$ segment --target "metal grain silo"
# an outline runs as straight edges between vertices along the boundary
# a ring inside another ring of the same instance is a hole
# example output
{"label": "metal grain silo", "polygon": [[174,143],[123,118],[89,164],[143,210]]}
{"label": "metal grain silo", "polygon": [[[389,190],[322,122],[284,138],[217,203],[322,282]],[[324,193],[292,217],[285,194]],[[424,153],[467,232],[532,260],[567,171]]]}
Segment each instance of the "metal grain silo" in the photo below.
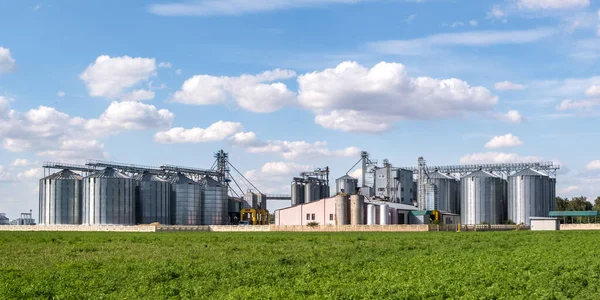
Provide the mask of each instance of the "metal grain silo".
{"label": "metal grain silo", "polygon": [[379,206],[380,210],[380,220],[379,224],[382,225],[389,225],[389,206],[386,204],[382,204]]}
{"label": "metal grain silo", "polygon": [[291,185],[291,205],[293,206],[304,203],[305,199],[304,194],[305,189],[303,183],[294,181]]}
{"label": "metal grain silo", "polygon": [[142,224],[149,224],[155,222],[162,224],[171,224],[170,212],[171,198],[171,185],[170,181],[161,178],[147,172],[145,172],[135,177],[137,181],[137,193],[136,197],[137,223]]}
{"label": "metal grain silo", "polygon": [[315,190],[315,186],[316,184],[312,182],[311,182],[304,184],[304,194],[305,200],[304,198],[304,203],[309,203],[315,200],[316,199]]}
{"label": "metal grain silo", "polygon": [[425,193],[425,201],[426,205],[425,209],[428,210],[439,210],[439,204],[438,189],[436,185],[430,182],[427,182],[424,189]]}
{"label": "metal grain silo", "polygon": [[367,225],[375,225],[375,219],[376,215],[375,206],[372,204],[368,204],[367,207]]}
{"label": "metal grain silo", "polygon": [[364,204],[364,196],[362,195],[354,195],[350,196],[350,213],[351,225],[360,225],[364,224],[363,216]]}
{"label": "metal grain silo", "polygon": [[503,202],[504,188],[503,179],[493,174],[480,170],[472,173],[466,176],[461,179],[461,223],[470,225],[475,224],[480,224],[484,222],[491,224],[499,224],[503,223]]}
{"label": "metal grain silo", "polygon": [[348,217],[349,197],[346,195],[338,195],[336,196],[335,197],[335,205],[336,219],[337,225],[348,225]]}
{"label": "metal grain silo", "polygon": [[202,189],[200,184],[180,173],[178,173],[173,180],[171,187],[171,223],[175,225],[202,225]]}
{"label": "metal grain silo", "polygon": [[267,196],[264,194],[258,193],[257,196],[257,202],[259,206],[259,209],[267,209]]}
{"label": "metal grain silo", "polygon": [[39,203],[39,224],[49,225],[58,224],[82,224],[82,176],[66,169],[48,176],[40,180],[39,185],[39,192],[40,196]]}
{"label": "metal grain silo", "polygon": [[518,224],[530,224],[529,217],[547,217],[551,207],[551,195],[550,181],[549,177],[542,173],[529,169],[525,169],[508,177],[508,219]]}
{"label": "metal grain silo", "polygon": [[458,192],[460,184],[453,176],[448,175],[437,172],[429,173],[429,181],[437,187],[437,193],[438,205],[436,209],[442,211],[452,213],[458,213],[458,208],[460,200],[458,197],[459,193]]}
{"label": "metal grain silo", "polygon": [[[227,186],[209,177],[205,177],[203,180],[202,203],[202,225],[226,225],[228,222],[228,216],[227,212],[228,206],[228,193]],[[260,195],[266,201],[266,196],[258,193],[257,198],[257,202]]]}
{"label": "metal grain silo", "polygon": [[88,176],[83,179],[83,224],[96,225],[135,225],[135,194],[136,184],[135,180],[111,168],[107,168]]}
{"label": "metal grain silo", "polygon": [[555,211],[556,209],[556,178],[549,178],[550,200],[549,198],[550,204],[550,211]]}
{"label": "metal grain silo", "polygon": [[327,185],[324,181],[320,186],[320,198],[318,199],[328,198],[330,195],[330,189],[329,185]]}
{"label": "metal grain silo", "polygon": [[258,199],[257,194],[253,193],[252,191],[248,191],[244,196],[242,206],[243,204],[243,208],[248,209],[254,208],[254,209],[258,208],[258,204],[257,199]]}
{"label": "metal grain silo", "polygon": [[343,192],[347,194],[352,195],[356,194],[356,190],[358,186],[358,179],[352,177],[348,175],[344,175],[336,180],[336,193],[340,193]]}

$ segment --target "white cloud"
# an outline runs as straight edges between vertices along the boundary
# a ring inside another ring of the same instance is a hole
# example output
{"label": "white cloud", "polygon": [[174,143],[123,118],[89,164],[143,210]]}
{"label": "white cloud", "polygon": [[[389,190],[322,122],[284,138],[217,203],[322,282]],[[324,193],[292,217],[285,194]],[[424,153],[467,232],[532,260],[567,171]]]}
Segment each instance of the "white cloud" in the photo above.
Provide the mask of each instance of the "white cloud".
{"label": "white cloud", "polygon": [[491,11],[487,13],[487,19],[496,20],[506,23],[507,21],[508,13],[507,13],[501,8],[497,5],[494,5],[491,10]]}
{"label": "white cloud", "polygon": [[11,53],[10,49],[6,48],[0,46],[0,73],[9,72],[10,72],[14,71],[16,64],[15,65],[15,60],[11,57]]}
{"label": "white cloud", "polygon": [[315,121],[326,128],[347,131],[380,132],[389,129],[394,122],[399,120],[441,118],[462,116],[470,112],[482,112],[490,109],[498,102],[498,97],[493,95],[489,90],[483,87],[472,87],[466,82],[456,78],[446,79],[437,79],[429,77],[409,77],[403,64],[382,62],[369,69],[355,62],[343,62],[335,68],[305,74],[298,77],[299,91],[299,101],[301,105],[312,110],[316,115]]}
{"label": "white cloud", "polygon": [[304,141],[293,141],[273,140],[269,140],[259,145],[247,147],[247,151],[251,153],[274,153],[282,155],[286,159],[290,160],[302,157],[314,158],[315,157],[351,157],[360,155],[360,149],[353,147],[349,147],[338,150],[332,150],[328,149],[326,141],[319,141],[312,143]]}
{"label": "white cloud", "polygon": [[175,71],[176,75],[181,75],[182,74],[182,70],[180,69],[178,69]]}
{"label": "white cloud", "polygon": [[17,179],[21,180],[34,179],[39,179],[43,177],[43,169],[40,167],[36,168],[34,168],[21,172],[17,173]]}
{"label": "white cloud", "polygon": [[573,110],[588,111],[592,108],[600,105],[600,99],[583,100],[575,101],[570,99],[566,99],[560,102],[560,104],[555,107],[559,111]]}
{"label": "white cloud", "polygon": [[193,2],[179,2],[159,4],[151,4],[148,8],[149,12],[155,14],[163,16],[199,16],[222,15],[238,15],[250,13],[255,13],[296,8],[321,6],[329,4],[353,4],[361,2],[372,1],[370,0],[296,0],[292,1],[288,0],[254,0],[250,1],[230,0],[202,0]]}
{"label": "white cloud", "polygon": [[498,82],[494,84],[495,89],[499,91],[514,90],[523,90],[527,88],[527,86],[522,84],[513,83],[508,81],[504,81],[502,82]]}
{"label": "white cloud", "polygon": [[35,155],[49,158],[53,160],[59,159],[64,162],[82,161],[86,159],[104,159],[108,157],[108,155],[105,151],[104,144],[96,140],[87,140],[65,139],[60,142],[59,146],[55,149],[39,151]]}
{"label": "white cloud", "polygon": [[370,48],[381,53],[399,55],[421,55],[428,54],[444,46],[461,46],[480,47],[505,44],[521,44],[534,42],[553,35],[557,32],[555,29],[545,28],[538,28],[538,29],[503,31],[497,31],[493,30],[487,31],[478,31],[454,33],[447,33],[437,34],[421,38],[406,40],[388,40],[369,43]]}
{"label": "white cloud", "polygon": [[128,56],[116,57],[111,58],[110,56],[102,55],[97,58],[94,63],[90,64],[79,77],[84,81],[91,96],[113,98],[119,97],[125,90],[134,86],[140,82],[147,79],[155,73],[156,65],[154,58],[140,58],[142,57],[133,58]]}
{"label": "white cloud", "polygon": [[124,131],[137,130],[144,130],[158,128],[169,128],[174,116],[171,112],[165,109],[158,109],[154,106],[145,104],[138,102],[112,102],[110,105],[99,118],[88,120],[85,125],[85,129],[97,135],[109,135]]}
{"label": "white cloud", "polygon": [[520,113],[519,111],[515,110],[509,110],[507,113],[503,114],[496,114],[495,116],[497,119],[507,123],[511,123],[516,124],[525,122],[526,120]]}
{"label": "white cloud", "polygon": [[0,183],[5,182],[10,182],[14,181],[14,179],[12,175],[4,166],[0,165]]}
{"label": "white cloud", "polygon": [[600,85],[591,85],[586,91],[586,95],[592,97],[600,96]]}
{"label": "white cloud", "polygon": [[8,98],[6,97],[0,96],[0,119],[8,114],[10,110],[10,102],[12,102],[12,98]]}
{"label": "white cloud", "polygon": [[582,8],[586,7],[590,5],[590,0],[518,0],[518,7],[522,9],[528,9],[532,10],[543,9],[541,10],[548,9],[571,9]]}
{"label": "white cloud", "polygon": [[58,97],[62,97],[66,95],[65,92],[61,91],[58,91],[57,94]]}
{"label": "white cloud", "polygon": [[172,101],[180,103],[196,105],[211,105],[224,103],[230,98],[235,100],[239,106],[247,110],[254,112],[266,113],[275,111],[288,104],[292,104],[295,99],[296,94],[289,90],[286,85],[280,82],[271,83],[274,81],[292,78],[296,76],[294,71],[276,69],[271,71],[267,71],[256,75],[242,75],[238,77],[217,76],[205,75],[197,75],[185,81],[181,89],[173,95]]}
{"label": "white cloud", "polygon": [[155,134],[154,139],[155,142],[166,144],[183,143],[200,143],[214,141],[220,141],[225,139],[240,131],[243,127],[241,123],[231,122],[219,121],[212,124],[205,129],[194,127],[196,128],[187,129],[179,127],[170,129],[166,131],[162,131]]}
{"label": "white cloud", "polygon": [[485,152],[481,153],[476,153],[468,154],[460,158],[460,164],[477,164],[500,163],[507,163],[530,162],[539,162],[543,160],[539,157],[531,156],[520,156],[514,153],[492,152]]}
{"label": "white cloud", "polygon": [[565,188],[562,188],[558,190],[557,191],[558,196],[563,194],[567,194],[582,190],[580,186],[572,185]]}
{"label": "white cloud", "polygon": [[150,100],[154,98],[155,94],[153,91],[147,90],[135,90],[122,96],[121,101],[139,101]]}
{"label": "white cloud", "polygon": [[158,64],[158,67],[161,68],[171,68],[172,66],[173,65],[169,62],[162,62]]}
{"label": "white cloud", "polygon": [[238,132],[231,137],[230,140],[234,145],[238,145],[247,146],[255,145],[260,142],[259,141],[255,133],[253,132]]}
{"label": "white cloud", "polygon": [[311,171],[315,168],[309,165],[299,164],[291,162],[283,162],[276,161],[265,163],[263,166],[257,169],[246,171],[243,176],[259,188],[262,193],[272,193],[289,194],[290,189],[290,185],[289,183],[292,177],[297,177],[302,171]]}
{"label": "white cloud", "polygon": [[586,166],[586,169],[591,170],[600,170],[600,160],[590,161]]}
{"label": "white cloud", "polygon": [[461,21],[453,22],[450,26],[453,28],[455,28],[469,25],[473,27],[477,26],[478,25],[478,21],[476,20],[470,20],[465,22]]}
{"label": "white cloud", "polygon": [[23,159],[17,158],[19,159],[15,159],[12,164],[14,166],[27,166],[31,164],[29,160],[25,159]]}
{"label": "white cloud", "polygon": [[513,135],[509,133],[501,136],[496,136],[494,137],[489,141],[485,144],[485,148],[493,148],[514,147],[523,145],[523,143],[518,137]]}

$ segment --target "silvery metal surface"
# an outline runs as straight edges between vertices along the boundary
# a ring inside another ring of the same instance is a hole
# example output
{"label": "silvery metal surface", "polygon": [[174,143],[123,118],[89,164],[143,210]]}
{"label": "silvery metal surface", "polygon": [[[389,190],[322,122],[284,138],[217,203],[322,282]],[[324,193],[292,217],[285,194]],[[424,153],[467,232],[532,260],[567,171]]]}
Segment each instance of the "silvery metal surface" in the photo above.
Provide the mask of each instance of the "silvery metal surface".
{"label": "silvery metal surface", "polygon": [[228,193],[227,186],[209,177],[205,177],[203,181],[202,210],[202,225],[226,225],[228,222],[228,216],[227,205]]}
{"label": "silvery metal surface", "polygon": [[49,225],[58,224],[82,224],[82,179],[83,177],[69,170],[63,170],[43,178],[39,182],[39,224]]}
{"label": "silvery metal surface", "polygon": [[383,204],[379,206],[380,210],[380,220],[379,224],[382,225],[389,225],[389,207],[387,204]]}
{"label": "silvery metal surface", "polygon": [[439,210],[439,206],[438,189],[436,185],[431,182],[427,182],[426,184],[425,182],[425,194],[426,194],[425,198],[426,210]]}
{"label": "silvery metal surface", "polygon": [[437,188],[437,195],[438,205],[436,209],[442,211],[452,213],[458,213],[459,211],[458,207],[460,202],[459,196],[460,184],[455,178],[449,175],[437,172],[429,173],[429,182],[433,183]]}
{"label": "silvery metal surface", "polygon": [[137,219],[137,223],[142,224],[149,224],[154,222],[158,222],[161,224],[171,224],[171,206],[171,185],[170,181],[148,173],[144,173],[135,177],[138,182],[136,202]]}
{"label": "silvery metal surface", "polygon": [[135,197],[136,181],[129,177],[111,168],[106,168],[105,170],[99,171],[83,179],[83,224],[98,225],[134,225],[136,213],[135,210]]}
{"label": "silvery metal surface", "polygon": [[257,200],[258,200],[257,194],[256,194],[252,192],[247,192],[244,196],[242,206],[243,204],[243,208],[248,209],[254,208],[254,209],[258,208],[258,204]]}
{"label": "silvery metal surface", "polygon": [[508,219],[518,224],[523,223],[530,224],[530,217],[548,217],[549,211],[555,207],[555,197],[552,197],[552,180],[544,174],[530,169],[526,169],[508,177]]}
{"label": "silvery metal surface", "polygon": [[320,185],[320,198],[318,199],[328,198],[330,195],[330,188],[327,184],[323,183],[325,184]]}
{"label": "silvery metal surface", "polygon": [[394,202],[399,202],[405,204],[411,205],[413,200],[413,172],[409,170],[401,169],[396,169],[396,185],[394,188],[396,195]]}
{"label": "silvery metal surface", "polygon": [[484,171],[475,171],[461,179],[461,224],[480,224],[484,222],[491,224],[500,224],[504,222],[503,215],[505,209],[503,205],[506,202],[502,199],[505,193],[505,185],[502,178]]}
{"label": "silvery metal surface", "polygon": [[368,204],[367,207],[367,225],[375,225],[375,216],[376,218],[375,206],[372,204]]}
{"label": "silvery metal surface", "polygon": [[304,186],[305,192],[304,190],[304,194],[305,200],[304,198],[304,203],[309,203],[315,200],[317,196],[316,193],[317,189],[318,191],[318,186],[316,190],[315,187],[315,183],[306,183]]}
{"label": "silvery metal surface", "polygon": [[363,213],[364,207],[364,196],[360,195],[352,195],[350,198],[350,211],[351,225],[360,225],[364,224],[363,215],[365,214]]}
{"label": "silvery metal surface", "polygon": [[228,212],[231,213],[236,212],[240,212],[240,211],[242,207],[242,201],[237,198],[229,197],[228,200]]}
{"label": "silvery metal surface", "polygon": [[352,177],[348,175],[346,175],[336,179],[336,193],[342,193],[342,189],[346,194],[352,195],[356,193],[356,191],[358,184],[358,179]]}
{"label": "silvery metal surface", "polygon": [[549,182],[550,194],[550,211],[556,211],[556,179],[554,178],[550,178]]}
{"label": "silvery metal surface", "polygon": [[304,203],[305,198],[304,197],[304,193],[305,189],[303,184],[299,182],[292,182],[291,187],[291,204],[292,206]]}
{"label": "silvery metal surface", "polygon": [[267,198],[265,194],[259,194],[261,193],[257,194],[257,198],[258,208],[261,209],[267,209]]}
{"label": "silvery metal surface", "polygon": [[171,223],[175,225],[202,225],[202,190],[201,185],[182,174],[178,173],[171,185]]}

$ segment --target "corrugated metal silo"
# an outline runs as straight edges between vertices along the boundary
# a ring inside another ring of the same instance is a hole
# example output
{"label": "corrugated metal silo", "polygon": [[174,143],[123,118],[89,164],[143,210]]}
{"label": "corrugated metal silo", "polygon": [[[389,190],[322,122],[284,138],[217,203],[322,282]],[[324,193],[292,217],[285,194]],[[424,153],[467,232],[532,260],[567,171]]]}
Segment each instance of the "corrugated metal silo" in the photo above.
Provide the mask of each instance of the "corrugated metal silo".
{"label": "corrugated metal silo", "polygon": [[360,225],[364,224],[363,215],[364,200],[364,196],[362,195],[352,195],[350,198],[350,203],[351,201],[350,207],[351,225]]}
{"label": "corrugated metal silo", "polygon": [[439,200],[438,189],[436,185],[431,182],[427,182],[426,184],[425,182],[425,191],[426,197],[425,195],[426,210],[438,210],[439,208]]}
{"label": "corrugated metal silo", "polygon": [[39,186],[40,199],[39,200],[39,223],[44,225],[61,224],[82,224],[82,181],[83,177],[66,169],[61,171],[40,179]]}
{"label": "corrugated metal silo", "polygon": [[259,204],[259,208],[262,209],[267,209],[267,196],[264,194],[259,194],[261,193],[257,194],[257,203]]}
{"label": "corrugated metal silo", "polygon": [[303,183],[294,181],[291,185],[291,205],[293,206],[304,203],[305,199],[304,194],[305,189]]}
{"label": "corrugated metal silo", "polygon": [[555,211],[556,209],[556,178],[549,178],[550,199],[550,211]]}
{"label": "corrugated metal silo", "polygon": [[304,194],[305,200],[304,198],[304,203],[308,203],[312,202],[316,198],[315,195],[315,183],[309,182],[304,185]]}
{"label": "corrugated metal silo", "polygon": [[348,204],[349,200],[348,196],[342,195],[338,195],[336,196],[335,197],[335,205],[336,219],[337,225],[347,225],[348,223]]}
{"label": "corrugated metal silo", "polygon": [[[226,225],[228,222],[228,215],[227,211],[228,207],[228,193],[227,186],[209,177],[205,177],[203,181],[202,206],[202,225]],[[264,197],[265,201],[266,197]]]}
{"label": "corrugated metal silo", "polygon": [[500,224],[504,222],[503,217],[503,204],[504,188],[503,179],[493,174],[480,170],[472,173],[466,176],[461,179],[461,224],[480,224],[484,222],[491,224]]}
{"label": "corrugated metal silo", "polygon": [[342,191],[350,195],[354,195],[358,186],[358,179],[352,177],[348,175],[344,175],[336,180],[336,193],[341,193]]}
{"label": "corrugated metal silo", "polygon": [[257,194],[254,193],[250,191],[248,191],[244,196],[242,206],[243,204],[243,208],[247,209],[254,208],[254,209],[258,208],[258,204],[257,199],[258,199]]}
{"label": "corrugated metal silo", "polygon": [[323,183],[319,186],[321,187],[320,192],[320,198],[318,199],[328,198],[330,195],[330,186],[325,183]]}
{"label": "corrugated metal silo", "polygon": [[200,184],[178,172],[171,185],[171,223],[175,225],[202,225],[202,189]]}
{"label": "corrugated metal silo", "polygon": [[551,207],[551,186],[549,177],[542,173],[531,169],[526,169],[509,176],[508,182],[508,219],[518,224],[522,223],[526,224],[530,224],[529,217],[547,217]]}
{"label": "corrugated metal silo", "polygon": [[458,213],[458,204],[461,200],[457,198],[460,184],[455,178],[449,175],[437,172],[429,173],[429,181],[434,184],[437,188],[437,192],[438,204],[437,209],[441,211],[452,213]]}
{"label": "corrugated metal silo", "polygon": [[107,168],[91,175],[83,178],[83,224],[96,225],[135,225],[135,192],[136,184],[135,180],[111,168]]}
{"label": "corrugated metal silo", "polygon": [[367,225],[375,225],[375,219],[376,215],[375,206],[372,204],[368,204],[367,207]]}
{"label": "corrugated metal silo", "polygon": [[382,225],[389,225],[389,207],[387,204],[384,204],[380,205],[380,220],[379,224]]}
{"label": "corrugated metal silo", "polygon": [[134,178],[138,181],[136,203],[137,217],[137,223],[142,224],[149,224],[155,222],[162,224],[171,224],[171,215],[170,211],[171,199],[171,183],[167,180],[146,172],[142,173]]}

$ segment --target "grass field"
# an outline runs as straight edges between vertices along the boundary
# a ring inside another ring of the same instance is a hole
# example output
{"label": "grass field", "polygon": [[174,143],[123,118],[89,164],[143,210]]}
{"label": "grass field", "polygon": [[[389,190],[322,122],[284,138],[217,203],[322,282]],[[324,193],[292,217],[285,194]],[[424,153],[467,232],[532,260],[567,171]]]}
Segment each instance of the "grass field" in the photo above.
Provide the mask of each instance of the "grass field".
{"label": "grass field", "polygon": [[0,232],[0,299],[88,299],[92,298],[125,299],[203,298],[210,299],[361,299],[440,299],[455,298],[478,299],[600,299],[600,232],[575,232],[383,233],[148,233]]}

